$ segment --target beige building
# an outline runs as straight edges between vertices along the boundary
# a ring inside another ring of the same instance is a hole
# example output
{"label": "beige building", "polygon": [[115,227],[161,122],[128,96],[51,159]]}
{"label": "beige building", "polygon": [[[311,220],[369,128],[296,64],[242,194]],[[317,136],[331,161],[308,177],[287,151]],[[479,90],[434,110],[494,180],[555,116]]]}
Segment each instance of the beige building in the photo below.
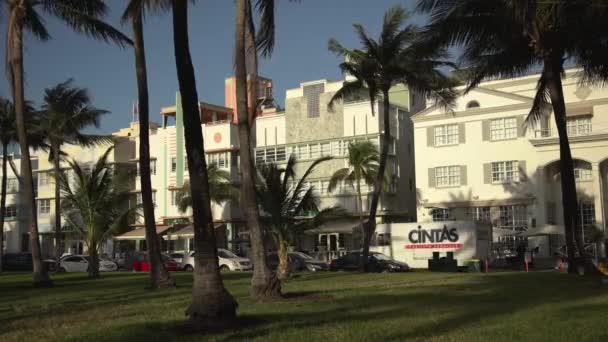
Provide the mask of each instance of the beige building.
{"label": "beige building", "polygon": [[[559,144],[553,114],[534,126],[526,126],[524,122],[532,103],[539,74],[519,78],[484,82],[464,96],[460,97],[452,113],[432,107],[413,115],[416,152],[416,165],[417,183],[420,193],[418,213],[418,221],[458,220],[465,219],[489,222],[494,226],[494,241],[513,245],[529,236],[528,248],[539,247],[541,254],[552,255],[563,245],[563,225],[559,168]],[[563,83],[568,119],[568,131],[575,168],[581,223],[588,233],[593,226],[605,231],[608,169],[608,88],[580,86],[577,70],[567,70]]]}
{"label": "beige building", "polygon": [[[375,112],[373,116],[369,100],[363,98],[353,101],[339,102],[331,111],[327,106],[333,95],[342,87],[343,81],[321,80],[303,83],[297,88],[287,90],[284,111],[266,113],[257,118],[255,128],[255,163],[273,162],[285,163],[290,155],[294,155],[298,161],[295,177],[302,174],[312,161],[324,156],[332,156],[331,160],[320,164],[309,178],[309,186],[314,187],[321,199],[320,208],[339,206],[356,216],[356,199],[354,190],[345,184],[340,184],[334,192],[327,192],[329,181],[335,171],[348,166],[346,158],[349,144],[356,140],[370,140],[379,146],[381,140],[383,123],[382,118],[383,109],[381,101],[375,104]],[[409,110],[416,98],[420,107],[425,103],[413,95],[404,87],[400,86],[393,89],[391,99],[391,143],[387,168],[391,178],[387,191],[382,196],[378,209],[379,222],[410,222],[415,220],[415,186],[412,125]],[[359,239],[353,239],[353,226],[357,224],[352,222],[345,224],[329,224],[312,234],[307,249],[326,249],[331,252],[343,251],[357,248]],[[366,185],[362,187],[363,193],[363,211],[367,213],[372,187]]]}

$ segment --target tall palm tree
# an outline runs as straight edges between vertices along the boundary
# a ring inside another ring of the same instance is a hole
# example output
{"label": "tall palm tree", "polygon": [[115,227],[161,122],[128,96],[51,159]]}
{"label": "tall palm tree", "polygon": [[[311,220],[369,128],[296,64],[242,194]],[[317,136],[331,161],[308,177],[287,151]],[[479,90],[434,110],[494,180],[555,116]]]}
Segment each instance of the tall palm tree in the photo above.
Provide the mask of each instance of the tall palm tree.
{"label": "tall palm tree", "polygon": [[303,231],[314,228],[330,219],[334,219],[343,216],[343,211],[333,207],[319,210],[319,199],[315,188],[306,186],[309,176],[319,164],[332,158],[326,157],[315,160],[304,173],[298,181],[296,177],[295,170],[296,161],[295,156],[291,155],[284,169],[273,163],[258,165],[258,176],[257,195],[263,220],[269,233],[273,238],[278,248],[279,265],[277,273],[280,280],[285,280],[289,278],[290,269],[288,261],[288,248],[295,245]]}
{"label": "tall palm tree", "polygon": [[122,16],[123,23],[130,22],[133,30],[133,43],[138,94],[139,134],[139,166],[146,241],[150,263],[150,287],[154,289],[175,286],[175,282],[166,269],[161,258],[161,246],[159,238],[156,232],[154,206],[152,194],[150,163],[149,122],[149,101],[145,49],[143,27],[144,14],[151,11],[155,12],[168,9],[171,4],[165,0],[130,0]]}
{"label": "tall palm tree", "polygon": [[[51,88],[47,88],[44,95],[39,129],[45,133],[45,141],[50,149],[49,158],[52,162],[55,179],[57,179],[61,171],[62,146],[66,144],[77,145],[88,147],[104,144],[108,144],[112,142],[111,136],[86,134],[80,131],[91,126],[98,128],[101,116],[106,115],[107,111],[92,106],[90,95],[86,89],[72,86],[72,80],[70,79]],[[55,185],[55,256],[58,264],[62,253],[61,244],[62,239],[61,224],[60,185],[56,180]]]}
{"label": "tall palm tree", "polygon": [[362,233],[364,228],[363,209],[363,203],[361,189],[362,180],[366,185],[371,186],[375,183],[379,167],[380,157],[377,146],[373,142],[366,140],[349,143],[347,161],[349,166],[335,171],[330,180],[327,191],[333,192],[341,181],[355,190],[357,194],[356,210],[358,214],[360,227]]}
{"label": "tall palm tree", "polygon": [[[248,103],[248,93],[257,95],[257,52],[256,35],[253,20],[253,6],[251,0],[237,0],[236,5],[235,67],[236,85],[238,129],[242,178],[241,195],[241,208],[243,209],[249,231],[252,252],[251,256],[254,266],[251,288],[251,295],[254,299],[261,300],[276,298],[281,296],[281,285],[276,276],[267,266],[264,236],[259,216],[259,211],[255,193],[255,175],[250,134],[250,128],[257,110],[257,103]],[[262,22],[271,22],[274,27],[274,19],[268,19],[274,15],[274,7],[269,5],[275,1],[259,0],[257,4],[262,16]],[[262,29],[258,39],[274,41],[274,37],[268,38],[270,32],[266,32]],[[251,79],[248,83],[248,72]],[[251,66],[248,71],[247,64]]]}
{"label": "tall palm tree", "polygon": [[[6,208],[7,186],[7,167],[10,162],[14,175],[20,179],[14,166],[11,157],[8,153],[8,149],[9,145],[18,141],[16,125],[15,124],[15,109],[10,100],[4,98],[0,98],[0,145],[2,145],[2,165],[1,167],[2,173],[0,203],[0,246],[4,246],[4,240],[3,232]],[[43,146],[43,134],[37,134],[40,121],[38,119],[38,112],[35,112],[31,104],[26,102],[27,123],[29,134],[29,142],[31,147],[37,148]],[[3,248],[0,247],[0,273],[2,270],[2,262]]]}
{"label": "tall palm tree", "polygon": [[232,323],[236,316],[237,303],[232,296],[225,288],[218,267],[216,242],[211,210],[211,202],[205,157],[200,113],[198,109],[198,98],[193,66],[189,48],[188,27],[188,9],[189,1],[181,0],[172,0],[174,50],[179,87],[184,115],[184,131],[193,208],[193,216],[195,253],[195,265],[192,301],[187,310],[192,327],[196,329],[211,329],[224,327]]}
{"label": "tall palm tree", "polygon": [[33,283],[38,286],[48,286],[52,283],[42,264],[33,181],[25,117],[24,70],[23,52],[24,44],[24,33],[28,33],[39,40],[45,41],[51,38],[44,24],[40,11],[47,15],[58,19],[77,32],[106,41],[112,41],[122,45],[130,43],[129,39],[117,30],[105,23],[100,18],[106,14],[107,10],[105,3],[101,0],[76,1],[72,0],[3,0],[0,10],[4,9],[8,11],[7,19],[6,49],[7,67],[16,116],[16,122],[19,144],[21,151],[21,169],[25,199],[31,213],[30,218],[30,232],[29,236],[33,261]]}
{"label": "tall palm tree", "polygon": [[84,241],[90,257],[90,261],[88,273],[90,278],[97,278],[99,274],[99,255],[105,241],[121,231],[129,228],[129,223],[138,212],[139,207],[129,207],[128,203],[130,195],[127,179],[126,172],[122,173],[108,162],[108,156],[114,147],[110,147],[99,159],[89,171],[85,170],[74,160],[70,161],[70,172],[74,177],[68,176],[67,172],[60,172],[58,182],[64,197],[62,203],[67,223]]}
{"label": "tall palm tree", "polygon": [[528,125],[533,125],[552,110],[559,137],[562,198],[563,213],[570,273],[576,272],[574,254],[577,249],[586,264],[591,270],[595,269],[584,248],[582,229],[578,224],[577,195],[574,174],[574,166],[567,133],[566,110],[562,84],[565,63],[574,62],[582,67],[583,82],[591,83],[596,82],[604,83],[608,78],[608,28],[605,23],[608,17],[605,3],[592,0],[569,1],[521,0],[465,0],[456,2],[448,0],[421,0],[418,6],[420,11],[430,13],[432,19],[426,30],[426,39],[436,44],[463,47],[460,62],[466,71],[464,75],[467,82],[466,92],[473,89],[485,78],[517,77],[526,74],[540,66],[542,70],[532,107],[526,121]]}
{"label": "tall palm tree", "polygon": [[363,91],[368,92],[373,115],[375,111],[375,104],[380,96],[382,100],[383,124],[380,160],[370,206],[368,223],[363,231],[363,261],[367,263],[370,243],[376,226],[376,214],[381,193],[384,186],[389,147],[392,142],[390,122],[390,106],[389,91],[396,83],[405,83],[412,92],[419,93],[434,100],[438,105],[449,108],[456,95],[452,88],[455,82],[436,68],[440,67],[451,66],[451,63],[439,60],[448,56],[444,49],[436,49],[416,42],[420,29],[413,25],[403,26],[409,17],[405,10],[398,5],[389,9],[385,14],[381,34],[378,40],[371,38],[361,24],[352,25],[363,46],[359,49],[347,49],[334,39],[329,40],[329,50],[340,56],[345,57],[345,61],[339,65],[342,72],[355,78],[355,80],[345,82],[343,86],[333,97],[330,102],[330,109],[337,100],[347,100],[352,96],[358,95]]}
{"label": "tall palm tree", "polygon": [[[212,163],[207,165],[207,170],[209,186],[209,190],[211,201],[219,205],[228,201],[235,200],[238,196],[237,189],[231,182],[230,173],[219,168],[216,164]],[[176,200],[179,212],[185,213],[190,208],[192,208],[192,200],[189,180],[186,181],[176,194]]]}

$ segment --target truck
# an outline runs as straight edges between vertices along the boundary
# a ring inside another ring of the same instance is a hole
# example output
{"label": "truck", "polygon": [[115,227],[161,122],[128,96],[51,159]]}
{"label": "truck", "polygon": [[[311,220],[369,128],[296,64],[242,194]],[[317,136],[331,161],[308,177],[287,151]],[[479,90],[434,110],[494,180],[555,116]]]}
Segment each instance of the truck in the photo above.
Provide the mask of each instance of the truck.
{"label": "truck", "polygon": [[390,256],[395,260],[407,263],[412,268],[427,268],[429,259],[433,259],[433,252],[438,252],[441,257],[445,257],[448,252],[453,252],[453,256],[460,268],[466,266],[470,260],[485,260],[490,257],[492,240],[492,225],[471,221],[440,221],[438,222],[394,223],[378,224],[376,231],[377,236],[383,235],[383,245],[370,247],[370,250]]}

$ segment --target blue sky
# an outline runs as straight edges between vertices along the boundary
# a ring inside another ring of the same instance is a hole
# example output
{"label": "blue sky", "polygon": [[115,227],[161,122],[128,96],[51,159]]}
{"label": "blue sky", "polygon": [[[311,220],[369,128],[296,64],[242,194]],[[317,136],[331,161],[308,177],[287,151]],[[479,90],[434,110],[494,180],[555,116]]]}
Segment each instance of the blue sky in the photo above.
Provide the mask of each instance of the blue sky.
{"label": "blue sky", "polygon": [[[350,47],[359,46],[350,24],[357,22],[364,25],[375,36],[379,30],[384,12],[392,5],[400,4],[411,10],[415,1],[377,0],[305,0],[293,2],[286,0],[278,0],[276,49],[271,59],[262,61],[260,73],[274,80],[276,100],[283,106],[285,89],[296,87],[302,82],[318,79],[337,79],[341,77],[337,66],[340,60],[327,51],[327,40],[332,37]],[[53,40],[45,43],[38,42],[30,37],[26,37],[25,65],[27,98],[39,105],[44,89],[72,77],[76,85],[88,88],[93,96],[95,106],[111,111],[102,121],[101,131],[107,133],[129,125],[131,106],[137,95],[132,51],[92,40],[75,34],[51,18],[45,19]],[[233,73],[232,61],[234,40],[234,0],[199,0],[197,6],[191,7],[189,22],[190,42],[196,75],[199,100],[224,105],[224,79]],[[172,39],[171,15],[167,14],[161,17],[148,17],[145,26],[145,36],[148,63],[151,119],[158,122],[160,107],[173,104],[177,87]],[[119,19],[125,0],[108,0],[111,10],[109,21],[120,26]],[[0,95],[9,97],[10,93],[5,77],[0,84]],[[123,26],[122,30],[130,36],[130,26]],[[413,16],[412,21],[422,23],[421,17]],[[4,56],[3,44],[0,44],[0,54]]]}

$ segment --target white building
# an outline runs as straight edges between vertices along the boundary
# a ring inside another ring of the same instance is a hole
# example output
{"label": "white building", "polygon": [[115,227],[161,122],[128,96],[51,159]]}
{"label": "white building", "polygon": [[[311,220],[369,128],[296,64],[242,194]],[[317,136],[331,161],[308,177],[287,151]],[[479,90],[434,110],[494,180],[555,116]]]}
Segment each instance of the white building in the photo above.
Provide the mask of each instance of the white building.
{"label": "white building", "polygon": [[[563,224],[559,175],[559,147],[553,114],[535,127],[525,127],[524,121],[531,107],[539,74],[512,79],[488,81],[458,99],[455,109],[451,113],[432,107],[413,115],[416,152],[417,185],[420,191],[419,221],[472,219],[491,223],[494,228],[494,239],[508,244],[527,235],[535,235],[529,241],[528,248],[540,247],[540,254],[551,255],[563,244]],[[576,70],[568,70],[563,82],[571,150],[576,163],[575,171],[582,224],[587,228],[594,226],[605,231],[608,145],[608,88],[579,86]]]}
{"label": "white building", "polygon": [[[354,189],[340,183],[337,190],[331,193],[327,191],[329,180],[335,171],[348,166],[346,158],[349,143],[358,140],[370,140],[379,146],[383,132],[383,110],[381,101],[375,104],[375,115],[372,114],[370,102],[365,96],[356,99],[338,103],[330,111],[328,104],[333,95],[342,87],[343,81],[320,80],[303,83],[297,88],[286,90],[285,111],[264,113],[256,119],[255,133],[256,143],[255,157],[256,163],[271,162],[284,163],[293,153],[298,161],[296,176],[300,175],[308,168],[312,161],[324,156],[333,156],[332,160],[320,164],[309,177],[310,186],[314,187],[321,198],[320,208],[339,206],[356,216],[356,200]],[[387,172],[392,176],[386,192],[382,195],[378,210],[378,222],[410,222],[415,220],[415,183],[412,130],[413,126],[410,117],[410,107],[415,106],[424,106],[424,101],[413,95],[404,86],[397,86],[391,92],[391,142]],[[353,237],[353,227],[358,224],[352,222],[344,224],[330,224],[316,231],[305,248],[337,252],[357,248],[359,239]],[[367,213],[372,187],[366,185],[361,187],[363,192],[363,211]]]}

